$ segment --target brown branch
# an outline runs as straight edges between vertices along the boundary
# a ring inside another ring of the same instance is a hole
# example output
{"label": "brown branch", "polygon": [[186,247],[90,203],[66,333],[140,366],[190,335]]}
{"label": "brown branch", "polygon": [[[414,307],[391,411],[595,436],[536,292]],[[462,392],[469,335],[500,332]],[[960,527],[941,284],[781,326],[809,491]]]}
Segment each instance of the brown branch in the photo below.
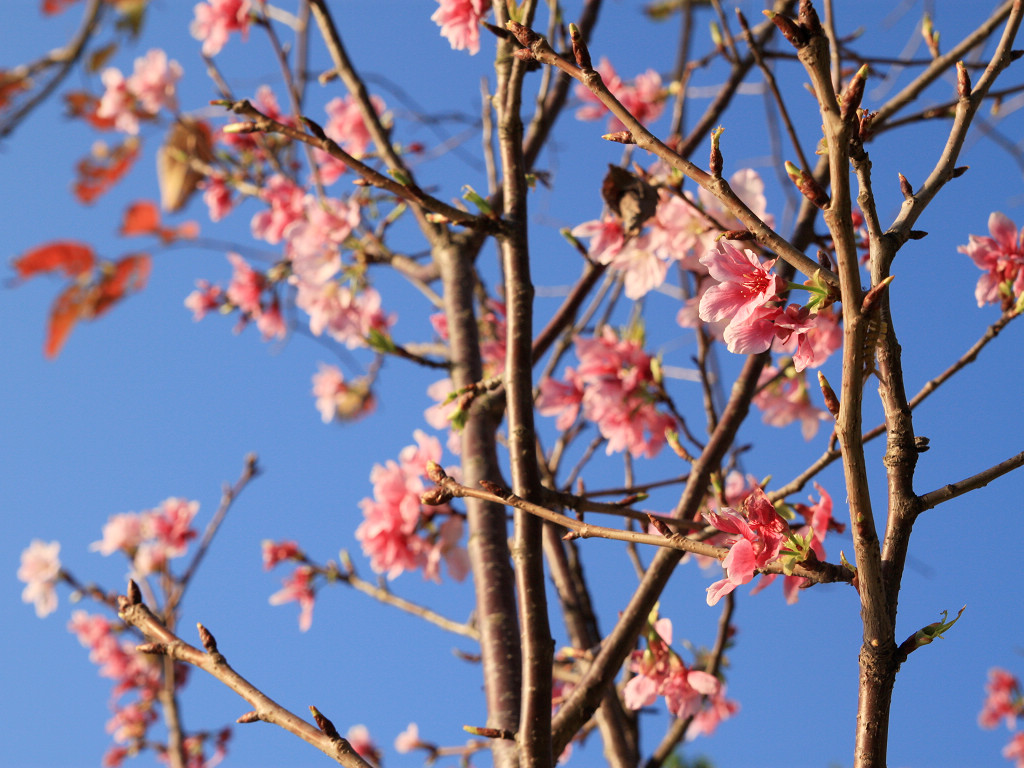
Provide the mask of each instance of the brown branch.
{"label": "brown branch", "polygon": [[[182,640],[167,628],[141,601],[124,596],[119,596],[119,617],[138,630],[150,641],[138,647],[139,652],[157,654],[186,663],[208,673],[233,691],[251,705],[254,710],[241,718],[245,723],[260,720],[277,725],[315,747],[339,764],[351,768],[374,768],[357,754],[347,740],[335,734],[331,736],[296,715],[274,701],[234,670],[219,651],[208,632],[200,625],[200,635],[212,649],[204,652]],[[130,583],[129,594],[138,590]]]}
{"label": "brown branch", "polygon": [[994,480],[1024,465],[1024,451],[983,471],[957,482],[948,484],[940,488],[920,496],[918,500],[918,512],[933,508],[938,505],[971,491],[985,486]]}

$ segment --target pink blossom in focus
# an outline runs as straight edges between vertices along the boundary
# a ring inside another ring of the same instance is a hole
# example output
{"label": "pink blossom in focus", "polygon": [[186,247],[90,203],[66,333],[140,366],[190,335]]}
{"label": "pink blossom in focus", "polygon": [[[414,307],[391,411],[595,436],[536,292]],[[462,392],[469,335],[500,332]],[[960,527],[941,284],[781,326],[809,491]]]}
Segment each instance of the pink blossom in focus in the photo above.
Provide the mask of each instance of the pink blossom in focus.
{"label": "pink blossom in focus", "polygon": [[979,308],[987,303],[1001,304],[1004,309],[1009,308],[1024,291],[1024,232],[1019,233],[1014,223],[1002,213],[993,212],[988,219],[989,237],[970,235],[968,245],[958,247],[958,251],[969,256],[978,268],[984,272],[977,284],[975,295]]}
{"label": "pink blossom in focus", "polygon": [[712,277],[719,282],[705,293],[700,303],[699,314],[703,321],[715,321],[731,317],[730,326],[742,323],[764,307],[768,302],[778,300],[778,295],[785,287],[784,280],[771,272],[775,259],[762,263],[755,253],[746,249],[741,250],[728,241],[719,241],[716,248],[709,250],[700,259],[700,263],[707,267]]}
{"label": "pink blossom in focus", "polygon": [[429,18],[441,27],[441,35],[448,40],[453,50],[468,50],[471,56],[479,52],[479,24],[490,8],[487,0],[438,0],[439,6]]}
{"label": "pink blossom in focus", "polygon": [[219,53],[227,41],[230,32],[240,31],[244,40],[247,36],[250,21],[249,14],[251,5],[249,0],[211,0],[207,2],[200,2],[194,7],[195,17],[190,27],[190,32],[193,37],[203,42],[202,51],[204,56],[211,57]]}
{"label": "pink blossom in focus", "polygon": [[777,557],[789,533],[788,525],[778,514],[762,489],[756,488],[742,504],[742,513],[727,507],[718,512],[710,511],[704,515],[709,523],[720,531],[737,535],[730,543],[730,551],[722,563],[727,577],[708,587],[707,605],[715,605],[720,598],[753,578],[756,569],[762,568]]}
{"label": "pink blossom in focus", "polygon": [[419,737],[418,726],[416,723],[410,723],[408,727],[395,739],[394,746],[397,752],[404,754],[420,747],[422,743]]}
{"label": "pink blossom in focus", "polygon": [[311,627],[315,596],[312,586],[314,572],[311,567],[302,565],[296,568],[292,575],[283,580],[284,587],[269,597],[269,603],[276,606],[289,602],[298,602],[300,609],[299,625],[300,631],[306,632]]}
{"label": "pink blossom in focus", "polygon": [[37,617],[42,618],[56,610],[57,604],[56,584],[60,576],[61,564],[59,557],[60,543],[56,541],[46,543],[38,539],[33,541],[21,554],[21,562],[16,577],[26,585],[22,593],[23,602],[34,604]]}

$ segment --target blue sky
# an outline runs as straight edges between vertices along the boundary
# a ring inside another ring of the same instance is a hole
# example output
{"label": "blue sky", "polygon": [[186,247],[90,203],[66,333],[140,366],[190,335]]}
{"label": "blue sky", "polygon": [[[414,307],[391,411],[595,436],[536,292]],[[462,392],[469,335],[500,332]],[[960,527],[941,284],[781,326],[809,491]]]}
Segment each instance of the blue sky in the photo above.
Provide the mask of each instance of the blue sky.
{"label": "blue sky", "polygon": [[[106,747],[109,687],[65,626],[72,609],[64,590],[58,611],[41,622],[21,599],[15,573],[20,552],[34,538],[62,542],[61,561],[82,580],[122,589],[126,563],[88,551],[110,514],[152,508],[170,495],[199,500],[201,525],[217,507],[221,485],[239,476],[246,452],[256,451],[264,471],[238,501],[188,595],[180,626],[187,640],[197,620],[209,627],[233,667],[297,713],[314,704],[342,729],[363,722],[384,750],[386,766],[420,765],[421,755],[396,755],[391,741],[412,720],[426,739],[447,745],[466,741],[461,725],[484,723],[478,669],[452,652],[474,653],[473,645],[337,586],[319,593],[312,630],[299,633],[296,607],[267,605],[283,574],[260,569],[260,540],[294,538],[320,563],[348,548],[363,576],[372,575],[354,537],[373,464],[393,458],[421,427],[433,374],[388,360],[381,375],[376,416],[344,426],[322,424],[310,394],[310,378],[322,360],[356,371],[368,358],[335,350],[298,333],[284,343],[262,343],[253,328],[235,336],[233,320],[213,317],[195,324],[182,302],[198,277],[223,282],[231,275],[223,244],[200,242],[159,252],[148,287],[97,322],[77,327],[59,359],[42,358],[45,319],[59,285],[45,278],[2,290],[0,313],[7,363],[0,377],[0,481],[4,529],[0,559],[8,576],[0,593],[0,718],[5,724],[5,764],[32,767],[97,765]],[[1022,478],[1014,474],[923,515],[916,527],[900,605],[900,636],[968,605],[949,637],[911,656],[897,681],[889,751],[891,766],[1001,765],[1006,732],[984,733],[975,725],[988,668],[998,665],[1024,675],[1019,546]],[[739,590],[736,645],[729,654],[729,694],[743,709],[712,738],[687,745],[684,755],[707,753],[719,767],[851,764],[860,608],[848,587],[817,587],[789,608],[776,585],[755,597]],[[459,147],[417,170],[442,200],[457,196],[463,184],[485,188],[478,150],[479,79],[493,76],[490,41],[476,57],[451,51],[429,18],[433,2],[333,3],[351,57],[395,114],[400,139]],[[1023,224],[1021,169],[989,140],[974,134],[961,159],[972,170],[951,184],[917,224],[930,235],[901,250],[892,288],[909,388],[913,392],[967,349],[997,317],[997,309],[976,307],[972,293],[978,272],[955,248],[984,229],[993,209]],[[157,197],[151,157],[164,128],[145,129],[146,154],[126,181],[88,209],[70,194],[72,167],[98,137],[52,101],[0,146],[0,207],[6,260],[50,239],[81,238],[112,259],[150,244],[116,237],[121,211],[132,199]],[[932,442],[919,464],[916,489],[922,493],[972,474],[1021,451],[1021,329],[1013,323],[977,362],[920,407],[914,426]],[[599,179],[622,150],[597,138],[604,126],[578,123],[567,113],[540,165],[554,174],[554,191],[539,189],[531,199],[538,318],[547,319],[579,270],[578,259],[556,233],[600,214]],[[590,51],[608,56],[625,79],[651,67],[666,74],[674,63],[675,22],[653,26],[642,19],[637,2],[608,2]],[[124,70],[150,47],[163,47],[184,66],[181,109],[209,115],[210,86],[188,27],[192,5],[154,1],[143,38],[111,61]],[[882,220],[894,219],[900,199],[897,171],[916,184],[925,177],[943,144],[943,123],[882,137],[870,147]],[[768,206],[785,234],[785,195],[771,166],[760,94],[751,93],[723,120],[726,173],[754,166],[768,184]],[[822,452],[826,434],[804,443],[797,428],[764,429],[754,416],[741,434],[745,470],[783,484]],[[718,613],[704,604],[704,588],[719,575],[690,565],[680,568],[660,607],[695,647],[712,644]],[[7,12],[0,66],[21,62],[61,43],[77,23],[79,7],[43,22],[33,2]],[[581,546],[606,631],[632,591],[636,578],[620,544],[591,540]],[[325,758],[277,728],[258,724],[236,727],[228,765],[319,765]],[[887,3],[838,4],[842,30],[864,26],[887,56],[900,52],[914,37],[919,2],[891,14]],[[265,39],[255,28],[244,46],[235,36],[217,60],[240,96],[280,79]],[[187,727],[217,729],[246,711],[244,701],[195,673],[181,697]],[[691,367],[693,338],[673,323],[677,301],[655,294],[645,308],[650,345],[670,366]],[[401,342],[426,338],[428,306],[417,293],[383,273],[374,276]],[[414,572],[392,581],[393,591],[463,621],[473,606],[469,585],[426,583]],[[252,203],[220,225],[211,224],[198,198],[177,220],[198,219],[207,238],[277,256],[248,235]],[[945,49],[987,12],[988,4],[937,3],[934,14]],[[782,69],[806,148],[819,124],[793,65]],[[882,444],[868,448],[875,508],[884,507]],[[655,746],[665,724],[660,701],[644,719],[645,753]],[[722,73],[698,72],[691,114],[702,108]],[[875,108],[907,80],[869,83],[864,106]],[[700,413],[699,391],[688,381],[669,383],[684,408]],[[621,478],[621,462],[599,456],[591,485]],[[820,479],[845,515],[840,471],[833,466]],[[601,764],[597,737],[576,752],[571,765]],[[640,480],[673,473],[671,459],[636,466]],[[343,91],[337,83],[311,95],[310,114]],[[646,508],[668,511],[678,490],[653,495]],[[869,383],[865,424],[877,424],[881,409]],[[827,541],[830,561],[853,548],[848,536]],[[924,99],[932,105],[953,95],[948,78]],[[458,115],[434,126],[414,121],[417,112]],[[400,228],[396,245],[413,253],[425,246]],[[1023,135],[1010,102],[1002,132]],[[722,352],[723,377],[736,371],[738,360]],[[70,87],[99,84],[75,74]],[[761,6],[741,4],[753,23]],[[560,645],[565,636],[557,617],[551,622]],[[838,381],[837,360],[825,372]]]}

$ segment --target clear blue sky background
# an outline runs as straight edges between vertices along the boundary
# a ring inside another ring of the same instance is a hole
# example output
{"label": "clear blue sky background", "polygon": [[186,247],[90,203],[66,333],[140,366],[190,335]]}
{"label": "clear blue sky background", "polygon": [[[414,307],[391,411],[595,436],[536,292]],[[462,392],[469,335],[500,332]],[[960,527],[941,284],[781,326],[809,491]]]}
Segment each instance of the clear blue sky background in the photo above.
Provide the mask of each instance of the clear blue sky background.
{"label": "clear blue sky background", "polygon": [[[366,723],[391,767],[420,765],[421,755],[396,755],[391,741],[412,720],[426,739],[445,745],[463,743],[462,725],[484,723],[478,668],[452,654],[477,648],[339,586],[319,593],[312,630],[298,632],[295,606],[268,606],[282,574],[261,571],[260,540],[295,538],[321,563],[348,548],[364,576],[372,576],[353,536],[372,465],[394,457],[420,427],[433,375],[390,360],[381,375],[377,416],[345,427],[322,425],[309,390],[318,361],[339,362],[338,352],[298,334],[283,344],[263,344],[253,328],[235,337],[232,320],[213,317],[196,324],[182,303],[198,277],[225,282],[231,273],[222,247],[193,244],[159,253],[148,288],[96,323],[78,327],[55,362],[41,355],[46,315],[59,286],[45,277],[1,292],[0,311],[5,363],[0,378],[0,507],[5,533],[0,542],[0,719],[4,724],[3,766],[97,766],[110,740],[104,729],[110,688],[65,626],[72,609],[64,590],[58,611],[41,622],[20,599],[18,556],[34,537],[62,542],[61,559],[81,580],[121,589],[126,564],[87,551],[110,514],[151,508],[170,495],[198,499],[202,525],[217,507],[221,485],[238,477],[246,452],[256,451],[265,472],[239,499],[190,592],[180,626],[190,642],[196,620],[211,628],[230,663],[272,697],[300,714],[313,703],[344,732],[351,724]],[[1020,546],[1023,476],[1015,475],[925,514],[916,526],[900,609],[900,637],[967,603],[964,616],[947,638],[910,657],[897,682],[891,731],[890,766],[1000,765],[1007,732],[982,732],[975,723],[989,666],[1024,673]],[[729,694],[743,709],[713,737],[685,747],[686,756],[706,752],[720,768],[850,765],[860,630],[856,595],[841,586],[814,588],[788,608],[777,586],[751,598],[739,590],[736,645],[729,654]],[[351,57],[396,114],[398,139],[436,145],[446,137],[460,148],[420,169],[420,181],[448,199],[467,183],[484,189],[482,168],[466,161],[478,155],[479,79],[492,76],[490,41],[476,58],[450,50],[429,18],[435,3],[420,2],[332,3]],[[972,171],[952,184],[917,224],[931,235],[901,250],[892,289],[911,391],[946,367],[996,319],[998,310],[974,306],[975,267],[955,247],[984,230],[992,209],[1024,223],[1021,170],[1006,153],[975,134],[962,156]],[[81,123],[66,121],[56,100],[34,114],[0,149],[0,222],[5,260],[52,238],[83,238],[111,259],[143,246],[115,237],[122,209],[131,200],[157,197],[151,157],[163,128],[145,129],[146,154],[127,180],[89,209],[76,203],[68,188],[74,165],[97,137]],[[922,493],[972,474],[1021,450],[1022,329],[1013,324],[979,361],[922,406],[914,422],[933,447],[920,461],[916,490]],[[605,126],[579,123],[567,112],[541,166],[554,174],[555,192],[539,189],[531,199],[539,319],[546,319],[580,268],[578,259],[556,231],[599,215],[599,179],[622,150],[597,138]],[[646,24],[636,2],[608,2],[591,46],[595,59],[606,54],[626,79],[650,67],[667,74],[673,64],[677,24]],[[213,95],[188,28],[192,4],[156,0],[141,42],[112,61],[124,71],[150,47],[163,47],[186,69],[180,99],[183,111],[200,110]],[[942,147],[945,123],[884,137],[870,146],[883,222],[892,221],[900,199],[897,171],[919,185]],[[761,95],[750,94],[723,120],[726,173],[753,165],[769,184],[769,210],[782,220],[786,201],[770,163]],[[805,444],[797,428],[765,429],[753,417],[741,437],[756,446],[742,460],[747,471],[785,483],[824,450],[826,433]],[[13,65],[63,43],[78,21],[79,7],[43,22],[33,1],[5,8],[0,65]],[[862,27],[878,39],[871,50],[893,56],[913,42],[922,4],[838,3],[842,32]],[[710,646],[719,612],[704,605],[704,589],[718,574],[682,567],[660,604],[679,637]],[[235,766],[322,765],[326,758],[272,725],[237,726],[228,759]],[[606,631],[636,583],[620,544],[590,540],[581,546]],[[264,36],[255,28],[244,46],[235,35],[218,59],[239,96],[280,80]],[[244,701],[199,673],[180,696],[187,727],[217,729],[246,711]],[[646,304],[650,339],[669,365],[689,368],[693,339],[672,322],[678,305],[657,294]],[[470,586],[424,583],[417,573],[393,581],[393,590],[460,620],[473,607]],[[377,280],[387,308],[400,314],[394,334],[400,342],[427,338],[426,301],[382,273]],[[277,255],[248,236],[251,203],[221,225],[212,225],[197,198],[183,216],[201,221],[204,235]],[[934,12],[945,50],[988,12],[992,3],[943,3]],[[808,149],[819,124],[797,76],[786,85]],[[876,507],[884,508],[882,444],[868,451]],[[665,723],[661,701],[644,720],[645,753],[657,743]],[[699,391],[679,380],[670,387],[686,412],[700,413]],[[820,478],[834,497],[838,519],[846,515],[840,472],[833,467]],[[591,486],[621,479],[621,465],[599,456]],[[870,82],[864,105],[876,107],[907,79],[892,84]],[[641,481],[682,471],[668,459],[637,468]],[[602,763],[596,735],[571,760],[581,766]],[[322,118],[322,103],[343,93],[338,83],[312,94],[310,114]],[[424,113],[459,113],[467,119],[431,126],[414,120]],[[830,561],[852,548],[848,536],[827,541]],[[668,511],[678,490],[654,495],[647,508]],[[695,89],[721,83],[720,70],[697,73]],[[948,78],[925,99],[933,105],[954,93]],[[880,408],[869,384],[866,425],[877,423]],[[1011,114],[1001,128],[1012,138],[1022,135],[1020,119]],[[692,96],[691,116],[706,105],[706,89]],[[759,21],[760,4],[743,2],[748,19]],[[418,251],[423,244],[410,237],[395,246]],[[342,352],[342,366],[365,361]],[[313,68],[326,64],[316,43]],[[724,357],[726,377],[738,361]]]}

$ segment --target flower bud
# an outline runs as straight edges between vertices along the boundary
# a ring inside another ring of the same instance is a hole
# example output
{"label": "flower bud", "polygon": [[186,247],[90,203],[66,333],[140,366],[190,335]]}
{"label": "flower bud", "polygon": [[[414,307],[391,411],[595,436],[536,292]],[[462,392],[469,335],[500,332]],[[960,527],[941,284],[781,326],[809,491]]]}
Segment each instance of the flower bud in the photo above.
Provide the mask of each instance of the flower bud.
{"label": "flower bud", "polygon": [[589,70],[593,68],[589,51],[578,27],[574,24],[570,24],[569,28],[573,51],[577,66],[585,70]]}
{"label": "flower bud", "polygon": [[793,181],[804,196],[820,209],[826,209],[830,203],[829,196],[812,175],[801,169],[791,162],[787,161],[785,165],[787,174]]}
{"label": "flower bud", "polygon": [[819,370],[817,374],[820,387],[823,394],[824,400],[826,407],[834,417],[838,417],[840,409],[840,403],[838,398],[834,391],[829,384],[823,373]]}
{"label": "flower bud", "polygon": [[957,68],[957,89],[958,97],[962,99],[970,98],[972,89],[971,80],[963,61],[958,61],[956,66]]}

